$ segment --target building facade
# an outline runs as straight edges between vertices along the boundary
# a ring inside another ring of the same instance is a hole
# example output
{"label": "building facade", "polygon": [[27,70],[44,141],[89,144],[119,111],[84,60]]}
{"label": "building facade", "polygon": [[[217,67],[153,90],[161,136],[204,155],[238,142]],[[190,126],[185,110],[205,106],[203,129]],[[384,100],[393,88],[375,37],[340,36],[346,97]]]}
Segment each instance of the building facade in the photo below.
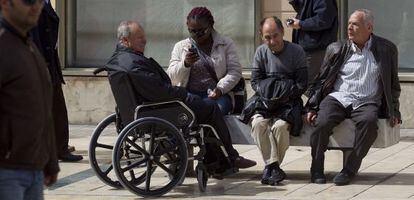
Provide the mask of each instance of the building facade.
{"label": "building facade", "polygon": [[[287,0],[143,0],[52,0],[61,19],[59,47],[59,51],[66,83],[63,87],[67,103],[70,122],[76,124],[95,124],[114,111],[115,105],[107,79],[104,75],[93,76],[92,71],[96,68],[102,66],[113,52],[116,44],[116,28],[121,20],[136,20],[142,24],[146,32],[148,39],[146,55],[155,58],[162,66],[167,66],[174,43],[189,36],[184,20],[191,8],[198,6],[206,6],[211,10],[215,20],[215,29],[222,34],[232,38],[236,43],[244,70],[243,74],[248,82],[250,77],[250,65],[255,49],[261,43],[258,34],[258,25],[262,17],[276,15],[284,21],[296,15]],[[391,1],[383,0],[363,0],[359,1],[337,0],[339,7],[340,24],[339,39],[346,38],[346,27],[348,15],[358,8],[366,8],[372,10],[375,16],[375,33],[391,40],[396,44],[399,50],[399,74],[402,88],[401,99],[401,111],[403,119],[402,128],[414,128],[414,21],[410,20],[410,16],[414,15],[414,1],[408,0]],[[285,27],[285,40],[291,40],[291,29]]]}

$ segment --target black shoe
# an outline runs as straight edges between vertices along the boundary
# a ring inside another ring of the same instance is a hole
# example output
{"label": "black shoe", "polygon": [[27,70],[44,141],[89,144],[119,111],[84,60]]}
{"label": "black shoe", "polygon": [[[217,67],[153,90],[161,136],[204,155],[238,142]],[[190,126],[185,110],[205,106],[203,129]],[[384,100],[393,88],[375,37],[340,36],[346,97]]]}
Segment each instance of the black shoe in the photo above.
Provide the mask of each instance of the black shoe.
{"label": "black shoe", "polygon": [[311,175],[311,183],[321,184],[325,184],[326,182],[326,178],[323,172],[312,172]]}
{"label": "black shoe", "polygon": [[74,152],[76,150],[74,146],[70,146],[69,144],[68,148],[68,152]]}
{"label": "black shoe", "polygon": [[277,167],[276,167],[271,170],[271,176],[269,178],[269,185],[276,185],[280,182],[284,180],[286,178],[286,174],[281,168]]}
{"label": "black shoe", "polygon": [[256,165],[256,162],[252,160],[247,159],[241,156],[240,156],[236,158],[233,163],[235,168],[239,168],[241,169],[248,168],[252,167]]}
{"label": "black shoe", "polygon": [[343,170],[341,172],[336,175],[333,179],[334,184],[338,186],[348,185],[354,177],[354,174],[349,173]]}
{"label": "black shoe", "polygon": [[84,158],[80,155],[75,155],[71,153],[68,152],[62,155],[58,156],[58,159],[62,161],[63,162],[76,162],[81,160]]}
{"label": "black shoe", "polygon": [[271,175],[272,168],[268,165],[266,165],[263,171],[263,173],[261,181],[262,184],[269,185],[269,179]]}

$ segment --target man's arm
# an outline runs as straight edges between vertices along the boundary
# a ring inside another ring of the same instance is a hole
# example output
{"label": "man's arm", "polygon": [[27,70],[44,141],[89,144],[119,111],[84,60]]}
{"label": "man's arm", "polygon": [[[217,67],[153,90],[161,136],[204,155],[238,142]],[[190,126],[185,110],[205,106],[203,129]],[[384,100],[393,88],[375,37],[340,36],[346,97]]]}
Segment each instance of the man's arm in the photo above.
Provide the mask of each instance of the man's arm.
{"label": "man's arm", "polygon": [[400,103],[399,102],[400,92],[401,94],[400,82],[398,76],[398,52],[397,48],[393,45],[391,56],[392,65],[391,68],[391,89],[392,101],[393,113],[390,120],[391,126],[394,126],[401,122],[401,114],[399,110]]}
{"label": "man's arm", "polygon": [[259,84],[260,86],[260,81],[266,78],[266,74],[264,70],[264,65],[262,53],[265,53],[260,50],[263,50],[259,47],[256,51],[253,61],[252,66],[251,85],[253,90],[256,92],[257,92]]}
{"label": "man's arm", "polygon": [[152,102],[167,101],[176,99],[184,101],[187,96],[187,92],[185,88],[181,87],[173,86],[166,80],[164,80],[154,71],[147,69],[154,66],[143,67],[139,66],[132,71],[128,72],[129,77],[136,90],[147,100]]}
{"label": "man's arm", "polygon": [[302,8],[304,3],[304,0],[289,0],[289,4],[291,4],[291,5],[298,14],[300,14]]}
{"label": "man's arm", "polygon": [[308,82],[308,75],[307,68],[308,68],[306,60],[306,55],[303,49],[301,47],[299,51],[295,54],[297,55],[291,55],[296,57],[295,60],[295,66],[296,70],[295,77],[295,87],[293,93],[293,98],[300,98],[302,94],[306,91]]}
{"label": "man's arm", "polygon": [[334,20],[337,20],[337,7],[335,1],[336,0],[316,0],[312,6],[313,11],[317,14],[316,15],[312,17],[302,20],[299,23],[300,29],[304,30],[305,31],[318,31],[328,29],[332,26]]}

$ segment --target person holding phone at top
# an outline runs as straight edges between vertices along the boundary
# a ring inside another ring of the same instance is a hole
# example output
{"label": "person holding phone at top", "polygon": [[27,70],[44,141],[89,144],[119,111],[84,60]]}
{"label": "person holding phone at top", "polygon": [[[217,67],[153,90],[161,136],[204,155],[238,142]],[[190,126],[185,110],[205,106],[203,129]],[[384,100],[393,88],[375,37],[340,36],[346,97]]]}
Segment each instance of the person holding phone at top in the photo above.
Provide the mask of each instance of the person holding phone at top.
{"label": "person holding phone at top", "polygon": [[229,92],[237,85],[242,76],[242,71],[234,42],[230,39],[219,34],[214,28],[214,19],[210,11],[205,7],[194,7],[187,16],[187,25],[190,37],[175,44],[171,56],[169,65],[167,72],[171,79],[173,85],[185,87],[190,93],[201,97],[206,101],[215,101],[223,114],[227,114],[231,112],[234,106]]}

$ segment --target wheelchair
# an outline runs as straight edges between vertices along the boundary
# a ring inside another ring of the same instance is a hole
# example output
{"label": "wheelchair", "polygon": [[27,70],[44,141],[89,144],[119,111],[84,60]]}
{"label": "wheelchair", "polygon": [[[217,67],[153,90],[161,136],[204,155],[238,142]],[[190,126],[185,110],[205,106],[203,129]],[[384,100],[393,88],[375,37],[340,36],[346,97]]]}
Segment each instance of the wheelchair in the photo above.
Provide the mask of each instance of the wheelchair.
{"label": "wheelchair", "polygon": [[[116,188],[125,188],[137,195],[145,197],[158,196],[166,194],[176,186],[183,183],[188,166],[188,162],[197,160],[195,171],[200,191],[205,192],[209,175],[208,167],[203,161],[206,150],[206,143],[214,143],[218,145],[231,166],[228,154],[215,129],[207,124],[197,124],[194,112],[182,102],[177,100],[165,102],[143,103],[135,107],[134,98],[122,98],[132,93],[130,82],[121,77],[109,79],[117,107],[114,113],[108,116],[97,125],[93,132],[89,147],[89,160],[92,168],[99,179],[109,186]],[[190,145],[198,146],[199,150],[196,154],[189,150]],[[111,151],[112,157],[105,156],[104,151]],[[135,109],[124,111],[133,104]],[[94,74],[104,70],[100,67]],[[237,169],[231,168],[234,174]],[[117,141],[112,141],[115,136]]]}

